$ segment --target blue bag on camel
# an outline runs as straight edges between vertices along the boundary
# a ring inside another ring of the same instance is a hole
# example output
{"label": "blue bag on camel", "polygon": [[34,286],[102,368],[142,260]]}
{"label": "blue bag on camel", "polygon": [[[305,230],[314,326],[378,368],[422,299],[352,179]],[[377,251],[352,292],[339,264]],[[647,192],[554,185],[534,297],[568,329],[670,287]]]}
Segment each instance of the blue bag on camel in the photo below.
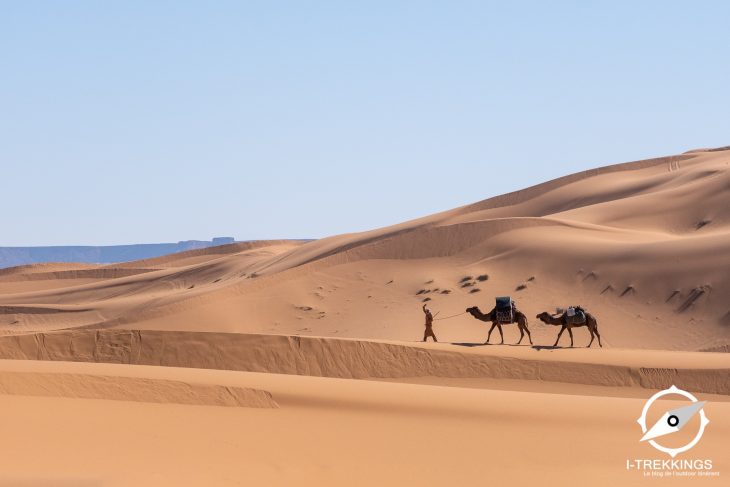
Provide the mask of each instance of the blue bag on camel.
{"label": "blue bag on camel", "polygon": [[496,302],[495,311],[496,315],[495,317],[497,322],[502,323],[513,323],[514,314],[513,316],[514,306],[511,297],[506,296],[504,297],[497,297]]}

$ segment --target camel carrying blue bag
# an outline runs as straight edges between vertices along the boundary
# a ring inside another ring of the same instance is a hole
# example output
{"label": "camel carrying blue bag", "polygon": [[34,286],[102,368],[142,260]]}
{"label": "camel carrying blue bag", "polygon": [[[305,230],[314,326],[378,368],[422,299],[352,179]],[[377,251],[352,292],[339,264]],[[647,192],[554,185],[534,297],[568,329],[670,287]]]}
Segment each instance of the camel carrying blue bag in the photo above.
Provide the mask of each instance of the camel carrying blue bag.
{"label": "camel carrying blue bag", "polygon": [[496,313],[496,321],[502,323],[513,323],[513,303],[511,297],[507,296],[505,297],[497,297],[495,309]]}

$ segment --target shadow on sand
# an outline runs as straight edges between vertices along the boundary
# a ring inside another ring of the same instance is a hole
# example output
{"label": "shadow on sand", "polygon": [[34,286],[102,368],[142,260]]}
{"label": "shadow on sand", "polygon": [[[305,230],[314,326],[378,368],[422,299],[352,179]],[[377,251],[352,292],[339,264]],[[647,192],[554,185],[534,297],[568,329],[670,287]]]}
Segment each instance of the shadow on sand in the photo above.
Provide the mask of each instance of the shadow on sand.
{"label": "shadow on sand", "polygon": [[539,351],[540,350],[561,350],[566,349],[564,350],[575,348],[580,348],[578,347],[560,346],[538,345],[533,345],[532,348]]}

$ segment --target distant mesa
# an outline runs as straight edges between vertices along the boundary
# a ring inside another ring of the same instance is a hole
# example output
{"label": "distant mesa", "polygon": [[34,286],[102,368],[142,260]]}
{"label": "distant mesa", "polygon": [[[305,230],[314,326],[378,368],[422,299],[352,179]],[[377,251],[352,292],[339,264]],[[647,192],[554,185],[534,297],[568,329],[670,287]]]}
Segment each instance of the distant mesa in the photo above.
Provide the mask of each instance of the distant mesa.
{"label": "distant mesa", "polygon": [[232,237],[214,237],[211,242],[212,242],[212,246],[224,245],[231,244],[235,243],[235,239]]}
{"label": "distant mesa", "polygon": [[108,264],[153,258],[174,253],[236,243],[235,239],[231,237],[215,237],[210,241],[188,240],[175,243],[140,244],[103,246],[52,246],[30,247],[0,247],[0,268],[31,264],[53,262],[66,262],[100,264]]}

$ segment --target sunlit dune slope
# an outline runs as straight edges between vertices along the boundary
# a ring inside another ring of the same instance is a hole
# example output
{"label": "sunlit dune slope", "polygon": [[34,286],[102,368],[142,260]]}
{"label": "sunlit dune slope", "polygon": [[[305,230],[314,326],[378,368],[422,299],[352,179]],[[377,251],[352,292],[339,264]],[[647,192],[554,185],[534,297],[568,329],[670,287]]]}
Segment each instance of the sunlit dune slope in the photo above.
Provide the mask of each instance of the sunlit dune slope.
{"label": "sunlit dune slope", "polygon": [[[552,344],[558,331],[533,319],[538,312],[580,303],[596,315],[606,347],[724,351],[730,344],[730,150],[699,150],[679,155],[598,168],[438,214],[368,232],[336,236],[315,241],[266,241],[209,248],[136,262],[103,266],[43,265],[0,271],[0,327],[7,335],[80,327],[94,327],[306,335],[403,340],[420,339],[422,315],[419,307],[427,301],[441,319],[462,313],[467,306],[478,305],[485,311],[492,307],[495,295],[512,295],[529,319],[535,343]],[[486,335],[484,325],[465,314],[437,322],[436,334],[445,341],[483,341]],[[576,331],[576,345],[588,344],[585,329]],[[515,341],[517,331],[507,328],[506,340]]]}

